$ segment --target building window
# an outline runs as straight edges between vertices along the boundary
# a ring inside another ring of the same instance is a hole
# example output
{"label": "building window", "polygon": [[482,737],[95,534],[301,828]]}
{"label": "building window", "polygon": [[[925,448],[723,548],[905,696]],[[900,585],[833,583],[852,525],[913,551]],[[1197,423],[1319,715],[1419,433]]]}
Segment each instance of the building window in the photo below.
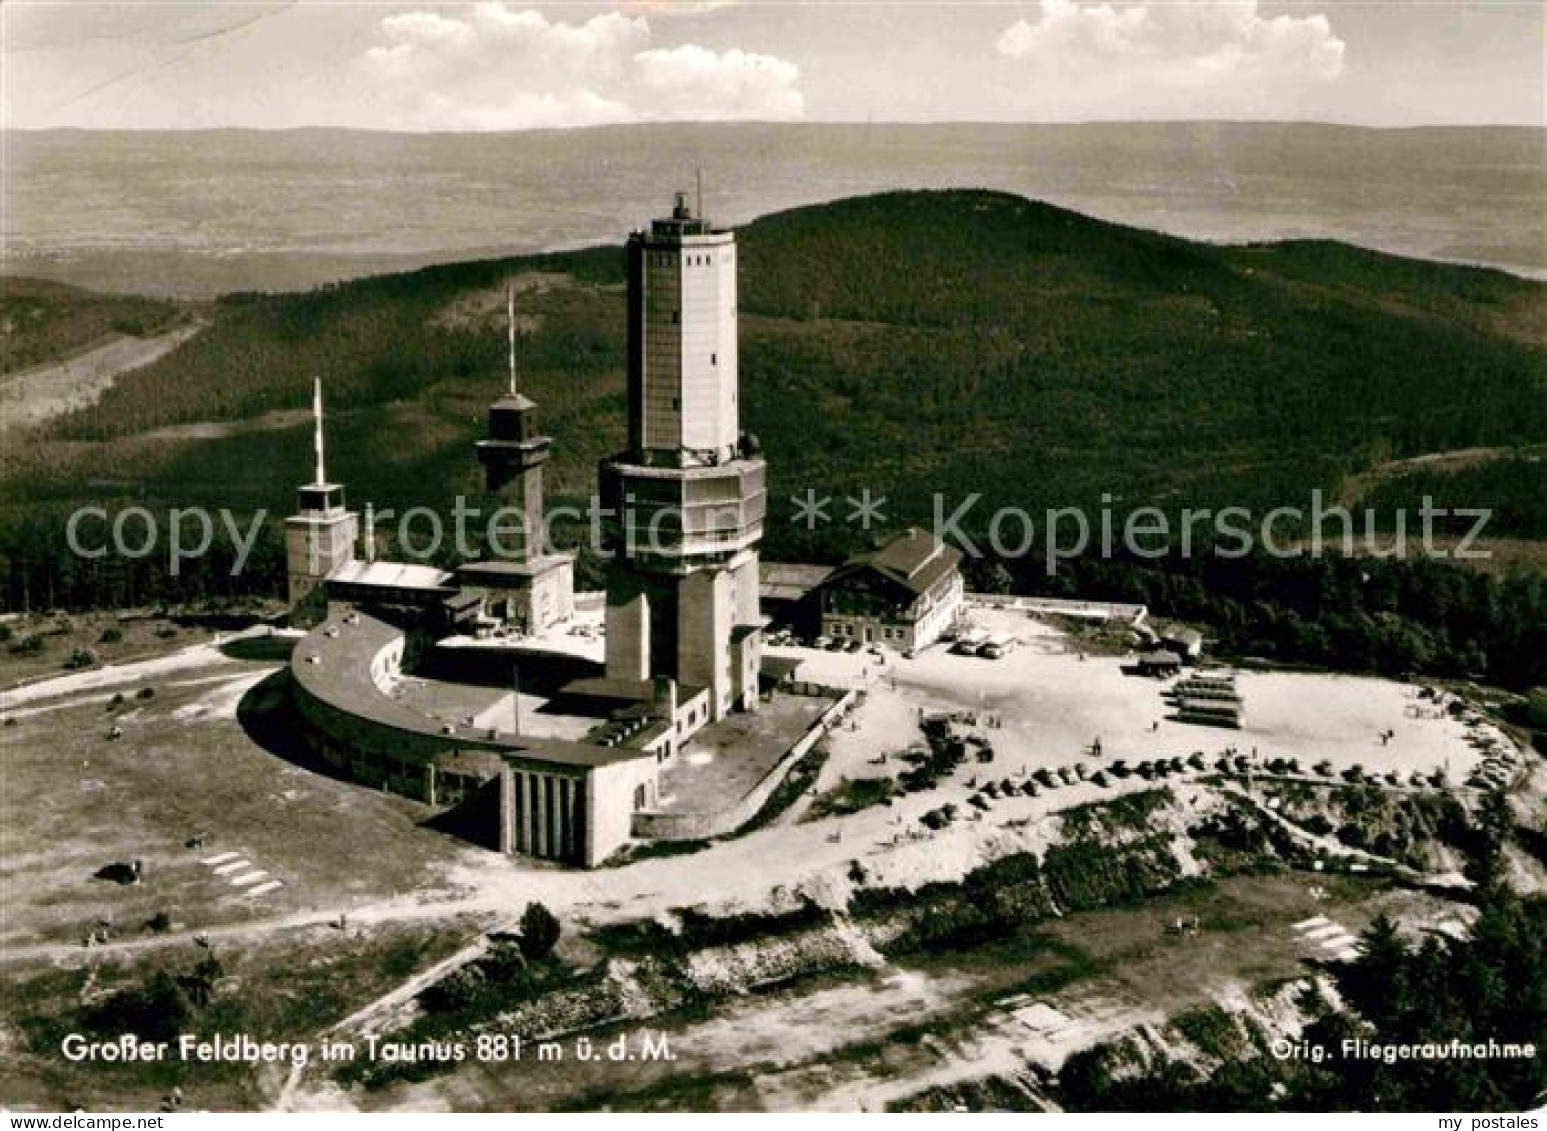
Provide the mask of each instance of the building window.
{"label": "building window", "polygon": [[710,358],[710,364],[713,366],[717,365],[717,353],[711,353]]}

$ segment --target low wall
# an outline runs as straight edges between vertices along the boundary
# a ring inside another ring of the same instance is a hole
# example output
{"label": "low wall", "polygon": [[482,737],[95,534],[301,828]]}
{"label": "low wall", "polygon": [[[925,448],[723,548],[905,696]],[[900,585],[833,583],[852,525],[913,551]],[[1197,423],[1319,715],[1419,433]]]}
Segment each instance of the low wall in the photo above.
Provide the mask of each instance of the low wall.
{"label": "low wall", "polygon": [[1055,614],[1094,619],[1117,619],[1137,625],[1147,620],[1148,608],[1141,604],[1015,595],[969,593],[964,596],[964,603],[1012,609],[1033,613]]}
{"label": "low wall", "polygon": [[[731,807],[717,812],[688,814],[643,812],[634,814],[632,827],[634,836],[643,839],[670,841],[698,840],[727,835],[742,827],[756,815],[793,768],[811,749],[852,708],[859,693],[857,689],[848,689],[816,721],[756,785]],[[805,685],[814,688],[820,685]]]}

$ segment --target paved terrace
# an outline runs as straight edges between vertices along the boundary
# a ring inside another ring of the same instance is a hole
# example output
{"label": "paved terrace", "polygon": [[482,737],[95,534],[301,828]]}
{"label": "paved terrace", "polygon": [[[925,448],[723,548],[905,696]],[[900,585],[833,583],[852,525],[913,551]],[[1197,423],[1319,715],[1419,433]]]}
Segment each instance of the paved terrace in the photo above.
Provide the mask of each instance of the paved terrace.
{"label": "paved terrace", "polygon": [[753,789],[835,701],[826,697],[800,696],[777,692],[756,713],[738,713],[704,727],[682,750],[676,759],[661,769],[658,810],[670,813],[713,813],[729,809]]}

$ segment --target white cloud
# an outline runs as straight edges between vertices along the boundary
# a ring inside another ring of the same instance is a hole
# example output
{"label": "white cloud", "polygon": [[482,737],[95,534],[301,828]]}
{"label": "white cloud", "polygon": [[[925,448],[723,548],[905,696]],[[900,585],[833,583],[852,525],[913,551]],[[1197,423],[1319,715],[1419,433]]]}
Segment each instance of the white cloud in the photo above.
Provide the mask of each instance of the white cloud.
{"label": "white cloud", "polygon": [[739,0],[622,0],[621,7],[628,10],[635,10],[659,16],[696,16],[735,6]]}
{"label": "white cloud", "polygon": [[378,125],[426,129],[514,129],[673,119],[793,119],[805,114],[798,66],[780,58],[734,49],[719,52],[692,44],[657,48],[647,19],[610,12],[576,24],[549,19],[540,12],[485,2],[456,17],[419,10],[383,18],[377,27],[381,42],[366,51],[358,64],[378,91],[377,110],[388,119]]}
{"label": "white cloud", "polygon": [[804,111],[804,100],[797,86],[799,75],[797,65],[776,57],[744,52],[736,48],[720,54],[692,44],[670,49],[654,49],[641,52],[634,57],[639,83],[668,117],[720,120],[746,118],[800,119]]}
{"label": "white cloud", "polygon": [[1019,61],[1044,95],[1067,102],[1083,100],[1096,110],[1158,99],[1157,109],[1168,112],[1192,106],[1205,113],[1215,108],[1214,96],[1250,90],[1258,107],[1292,102],[1299,92],[1337,78],[1343,71],[1345,47],[1324,15],[1261,17],[1256,0],[1184,3],[1162,0],[1119,7],[1062,0],[1041,0],[1038,20],[1019,19],[1004,30],[995,44],[1000,55]]}

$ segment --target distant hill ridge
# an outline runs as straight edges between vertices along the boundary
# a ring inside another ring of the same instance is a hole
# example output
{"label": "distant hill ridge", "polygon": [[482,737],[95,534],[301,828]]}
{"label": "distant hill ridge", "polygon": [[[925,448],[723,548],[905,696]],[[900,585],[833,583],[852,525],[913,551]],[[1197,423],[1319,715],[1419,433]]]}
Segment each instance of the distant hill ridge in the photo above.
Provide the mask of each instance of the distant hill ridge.
{"label": "distant hill ridge", "polygon": [[[1105,494],[1128,506],[1307,504],[1312,487],[1334,491],[1345,477],[1390,459],[1477,446],[1507,450],[1547,440],[1547,287],[1498,272],[1407,260],[1321,241],[1224,248],[1108,223],[1001,192],[954,190],[886,193],[771,214],[739,230],[744,424],[761,437],[773,467],[773,543],[805,548],[784,520],[790,495],[874,490],[887,496],[894,521],[930,521],[933,492],[1029,508],[1098,504]],[[556,441],[555,489],[577,497],[591,491],[596,460],[622,443],[623,349],[622,256],[616,247],[436,267],[342,284],[302,295],[230,295],[215,306],[210,328],[176,353],[123,379],[97,407],[64,418],[4,453],[12,498],[65,499],[101,495],[89,482],[109,477],[148,497],[284,509],[309,456],[303,428],[236,429],[212,439],[150,445],[135,438],[152,429],[210,421],[239,423],[303,404],[311,376],[323,374],[334,406],[329,458],[356,498],[384,505],[442,504],[478,484],[470,451],[504,362],[500,303],[481,302],[511,278],[526,277],[520,309],[535,328],[521,342],[523,377]]]}

